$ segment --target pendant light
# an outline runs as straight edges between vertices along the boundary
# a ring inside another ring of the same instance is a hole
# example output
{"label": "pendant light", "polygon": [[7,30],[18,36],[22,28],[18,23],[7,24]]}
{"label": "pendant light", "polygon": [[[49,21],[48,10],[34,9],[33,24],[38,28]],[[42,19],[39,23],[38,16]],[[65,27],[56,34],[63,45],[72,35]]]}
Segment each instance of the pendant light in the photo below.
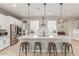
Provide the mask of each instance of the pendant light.
{"label": "pendant light", "polygon": [[46,14],[45,16],[46,7],[45,9],[46,6],[46,3],[44,3],[44,21],[45,19]]}
{"label": "pendant light", "polygon": [[63,3],[60,3],[60,7],[61,11],[60,9],[61,14],[60,18],[60,22],[63,22],[62,13],[62,7]]}
{"label": "pendant light", "polygon": [[28,2],[27,6],[28,4],[28,21],[27,19],[28,29],[27,33],[29,36],[30,33],[30,29],[29,31],[30,27],[30,22],[29,24],[30,20],[29,17],[30,19],[29,14],[30,4]]}
{"label": "pendant light", "polygon": [[46,14],[45,16],[46,7],[46,3],[42,4],[44,5],[44,15],[42,21],[42,26],[45,26],[45,20]]}
{"label": "pendant light", "polygon": [[[29,22],[29,15],[30,3],[26,4],[28,5],[28,22]],[[28,23],[28,24],[29,24],[29,23]]]}

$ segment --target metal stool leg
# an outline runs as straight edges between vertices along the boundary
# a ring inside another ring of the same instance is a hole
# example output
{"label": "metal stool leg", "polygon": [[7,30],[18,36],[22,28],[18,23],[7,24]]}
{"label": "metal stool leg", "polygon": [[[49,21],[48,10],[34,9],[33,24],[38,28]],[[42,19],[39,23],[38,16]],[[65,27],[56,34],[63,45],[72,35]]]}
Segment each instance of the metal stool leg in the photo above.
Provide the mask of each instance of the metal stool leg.
{"label": "metal stool leg", "polygon": [[69,53],[69,49],[70,51],[69,47],[70,48],[68,45],[67,49],[68,47],[68,55]]}
{"label": "metal stool leg", "polygon": [[36,45],[34,47],[34,54],[35,56]]}
{"label": "metal stool leg", "polygon": [[63,46],[62,44],[61,55],[63,52]]}
{"label": "metal stool leg", "polygon": [[40,52],[41,56],[42,56],[41,45],[40,48]]}
{"label": "metal stool leg", "polygon": [[56,56],[56,50],[55,46],[53,46],[53,50],[55,53]]}
{"label": "metal stool leg", "polygon": [[51,54],[51,48],[49,46],[49,57]]}
{"label": "metal stool leg", "polygon": [[65,57],[67,53],[66,50],[67,52],[67,47],[65,45]]}
{"label": "metal stool leg", "polygon": [[48,55],[49,53],[49,45],[48,47]]}
{"label": "metal stool leg", "polygon": [[25,53],[27,57],[27,46],[25,46]]}
{"label": "metal stool leg", "polygon": [[74,56],[73,49],[71,45],[71,47],[73,56]]}
{"label": "metal stool leg", "polygon": [[21,46],[20,44],[19,52],[19,56],[20,56]]}
{"label": "metal stool leg", "polygon": [[57,53],[57,49],[55,45],[55,50],[57,56],[58,54]]}

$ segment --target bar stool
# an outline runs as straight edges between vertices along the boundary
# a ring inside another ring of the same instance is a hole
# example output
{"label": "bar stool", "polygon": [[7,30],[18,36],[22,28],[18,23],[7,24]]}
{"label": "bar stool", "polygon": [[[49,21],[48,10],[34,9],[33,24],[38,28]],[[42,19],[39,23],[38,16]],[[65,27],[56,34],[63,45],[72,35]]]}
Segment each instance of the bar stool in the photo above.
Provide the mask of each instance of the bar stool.
{"label": "bar stool", "polygon": [[24,50],[26,56],[27,54],[27,50],[28,42],[23,42],[20,44],[19,55],[20,55],[21,50],[23,52]]}
{"label": "bar stool", "polygon": [[72,44],[71,44],[68,42],[63,42],[62,47],[62,52],[63,50],[63,46],[65,51],[66,52],[64,52],[66,57],[67,53],[69,54],[69,52],[71,47],[72,55],[74,55],[73,50]]}
{"label": "bar stool", "polygon": [[[52,49],[54,51],[56,55],[58,55],[57,52],[57,50],[55,42],[49,42],[48,46],[48,50],[49,56],[50,56],[52,52],[51,51]],[[53,46],[53,49],[52,48]]]}
{"label": "bar stool", "polygon": [[40,55],[42,55],[41,46],[41,42],[35,42],[34,51],[34,55],[35,55],[37,47],[38,46],[40,51]]}

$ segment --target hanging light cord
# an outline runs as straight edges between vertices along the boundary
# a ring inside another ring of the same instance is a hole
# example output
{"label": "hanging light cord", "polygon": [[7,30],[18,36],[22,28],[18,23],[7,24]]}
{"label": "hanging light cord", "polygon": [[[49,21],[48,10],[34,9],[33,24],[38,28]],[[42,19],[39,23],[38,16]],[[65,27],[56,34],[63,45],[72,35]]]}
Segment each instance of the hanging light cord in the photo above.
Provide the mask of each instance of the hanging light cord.
{"label": "hanging light cord", "polygon": [[44,20],[45,18],[45,8],[46,10],[45,6],[46,8],[46,3],[44,3]]}
{"label": "hanging light cord", "polygon": [[60,3],[61,11],[61,20],[62,18],[62,7],[63,3]]}
{"label": "hanging light cord", "polygon": [[27,34],[29,35],[30,34],[30,30],[29,29],[30,29],[29,24],[29,11],[30,7],[29,9],[30,4],[28,2],[27,6],[28,5],[28,30]]}
{"label": "hanging light cord", "polygon": [[28,20],[29,18],[29,8],[30,4],[28,2]]}

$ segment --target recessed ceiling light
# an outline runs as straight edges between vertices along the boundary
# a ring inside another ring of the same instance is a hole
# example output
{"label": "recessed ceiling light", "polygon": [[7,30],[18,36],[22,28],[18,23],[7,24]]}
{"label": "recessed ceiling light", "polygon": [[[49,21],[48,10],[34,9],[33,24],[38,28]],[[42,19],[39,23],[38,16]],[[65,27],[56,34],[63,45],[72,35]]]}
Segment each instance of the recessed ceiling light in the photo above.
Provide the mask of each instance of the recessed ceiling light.
{"label": "recessed ceiling light", "polygon": [[48,11],[48,15],[51,15],[50,11],[49,13]]}
{"label": "recessed ceiling light", "polygon": [[16,7],[16,4],[13,4],[13,7]]}
{"label": "recessed ceiling light", "polygon": [[69,11],[68,13],[67,11],[66,15],[70,15]]}
{"label": "recessed ceiling light", "polygon": [[24,16],[27,14],[23,12],[21,15]]}
{"label": "recessed ceiling light", "polygon": [[35,15],[38,15],[38,12],[35,12]]}

